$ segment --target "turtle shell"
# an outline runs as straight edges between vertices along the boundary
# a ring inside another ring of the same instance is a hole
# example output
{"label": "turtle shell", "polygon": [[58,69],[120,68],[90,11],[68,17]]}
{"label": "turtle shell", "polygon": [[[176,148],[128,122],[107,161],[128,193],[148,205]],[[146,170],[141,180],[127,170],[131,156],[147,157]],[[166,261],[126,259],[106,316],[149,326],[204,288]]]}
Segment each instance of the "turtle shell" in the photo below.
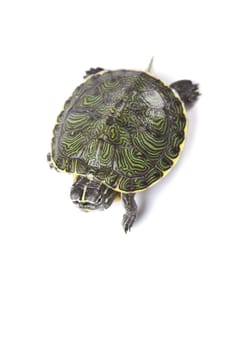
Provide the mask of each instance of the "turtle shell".
{"label": "turtle shell", "polygon": [[117,70],[115,71],[105,71],[91,76],[73,92],[72,96],[65,104],[64,109],[59,115],[54,130],[52,142],[52,160],[55,166],[59,170],[80,175],[94,177],[119,192],[137,192],[147,188],[163,177],[173,165],[180,153],[185,136],[186,124],[186,118],[183,103],[175,92],[161,81],[149,73],[130,70]]}

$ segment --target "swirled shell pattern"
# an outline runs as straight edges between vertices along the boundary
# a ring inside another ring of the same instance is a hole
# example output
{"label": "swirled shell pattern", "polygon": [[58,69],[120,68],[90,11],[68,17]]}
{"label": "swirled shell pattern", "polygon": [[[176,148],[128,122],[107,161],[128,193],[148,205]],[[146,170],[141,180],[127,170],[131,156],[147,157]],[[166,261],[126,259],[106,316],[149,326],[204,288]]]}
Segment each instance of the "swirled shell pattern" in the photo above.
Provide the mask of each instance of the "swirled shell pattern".
{"label": "swirled shell pattern", "polygon": [[59,115],[54,129],[52,143],[52,157],[55,167],[59,170],[82,175],[93,176],[117,191],[124,192],[136,192],[145,189],[160,179],[172,167],[180,152],[185,136],[186,117],[183,104],[173,90],[158,79],[145,72],[126,70],[118,70],[114,71],[105,71],[94,75],[90,77],[74,91],[72,95],[65,104],[64,109]]}

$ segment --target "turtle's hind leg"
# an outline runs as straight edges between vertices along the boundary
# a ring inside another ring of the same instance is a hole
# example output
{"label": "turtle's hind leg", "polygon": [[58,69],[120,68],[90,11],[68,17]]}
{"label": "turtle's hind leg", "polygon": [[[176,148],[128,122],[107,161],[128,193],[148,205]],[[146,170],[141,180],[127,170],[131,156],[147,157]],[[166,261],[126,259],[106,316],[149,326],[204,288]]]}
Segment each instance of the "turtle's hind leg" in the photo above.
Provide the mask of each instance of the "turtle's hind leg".
{"label": "turtle's hind leg", "polygon": [[194,84],[191,80],[181,80],[171,84],[170,87],[176,91],[179,95],[181,99],[184,103],[187,108],[191,107],[197,100],[200,95],[199,91],[198,90],[198,84]]}
{"label": "turtle's hind leg", "polygon": [[136,218],[137,210],[137,205],[134,198],[135,197],[135,193],[131,193],[125,194],[123,192],[122,197],[123,203],[126,211],[125,215],[124,213],[122,224],[125,232],[126,234],[131,228]]}
{"label": "turtle's hind leg", "polygon": [[48,153],[47,156],[47,161],[49,164],[50,169],[53,169],[57,170],[52,161],[51,154],[52,153]]}
{"label": "turtle's hind leg", "polygon": [[103,68],[98,67],[96,68],[91,68],[87,71],[84,73],[86,73],[84,77],[84,79],[90,76],[100,72],[104,70]]}

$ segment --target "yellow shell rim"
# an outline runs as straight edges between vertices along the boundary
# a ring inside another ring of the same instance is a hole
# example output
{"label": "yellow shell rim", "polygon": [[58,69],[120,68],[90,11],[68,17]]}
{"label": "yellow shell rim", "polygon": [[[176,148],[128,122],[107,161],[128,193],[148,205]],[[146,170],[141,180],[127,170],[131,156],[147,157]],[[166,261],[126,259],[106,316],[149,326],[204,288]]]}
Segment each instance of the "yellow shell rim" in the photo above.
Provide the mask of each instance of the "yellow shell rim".
{"label": "yellow shell rim", "polygon": [[[184,131],[184,139],[182,143],[180,145],[180,151],[177,157],[173,159],[173,163],[171,167],[167,170],[162,172],[164,174],[160,178],[151,184],[147,187],[143,189],[139,189],[134,191],[124,191],[120,189],[117,187],[115,188],[110,186],[103,181],[99,182],[102,183],[107,187],[119,193],[137,193],[142,192],[150,188],[162,180],[175,166],[180,158],[183,151],[186,139],[188,128],[188,123],[187,112],[185,106],[178,93],[173,89],[166,83],[150,72],[133,69],[118,69],[112,70],[104,69],[104,70],[94,74],[92,74],[86,78],[84,80],[80,85],[85,83],[88,80],[94,75],[102,75],[110,71],[127,70],[133,71],[136,72],[142,72],[152,77],[153,78],[160,80],[164,85],[165,86],[171,89],[176,97],[181,103],[183,111],[184,116],[186,121]],[[51,144],[51,162],[56,170],[59,172],[69,174],[73,176],[74,180],[76,180],[78,176],[80,176],[87,177],[88,175],[76,173],[77,172],[70,173],[65,170],[58,169],[52,157],[52,142]],[[54,133],[52,133],[52,140],[54,137]],[[60,123],[55,123],[54,127]],[[63,109],[60,111],[64,111],[64,107]]]}

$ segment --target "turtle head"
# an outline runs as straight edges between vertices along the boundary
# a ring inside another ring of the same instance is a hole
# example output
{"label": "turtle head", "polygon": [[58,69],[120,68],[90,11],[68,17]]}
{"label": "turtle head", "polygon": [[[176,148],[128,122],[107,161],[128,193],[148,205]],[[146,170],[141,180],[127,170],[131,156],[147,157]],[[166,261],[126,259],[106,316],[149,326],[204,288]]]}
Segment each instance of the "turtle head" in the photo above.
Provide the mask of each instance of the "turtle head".
{"label": "turtle head", "polygon": [[116,192],[94,178],[90,178],[82,176],[78,176],[71,189],[70,197],[74,204],[79,207],[83,211],[89,211],[99,209],[101,210],[106,209],[111,205],[115,198]]}

